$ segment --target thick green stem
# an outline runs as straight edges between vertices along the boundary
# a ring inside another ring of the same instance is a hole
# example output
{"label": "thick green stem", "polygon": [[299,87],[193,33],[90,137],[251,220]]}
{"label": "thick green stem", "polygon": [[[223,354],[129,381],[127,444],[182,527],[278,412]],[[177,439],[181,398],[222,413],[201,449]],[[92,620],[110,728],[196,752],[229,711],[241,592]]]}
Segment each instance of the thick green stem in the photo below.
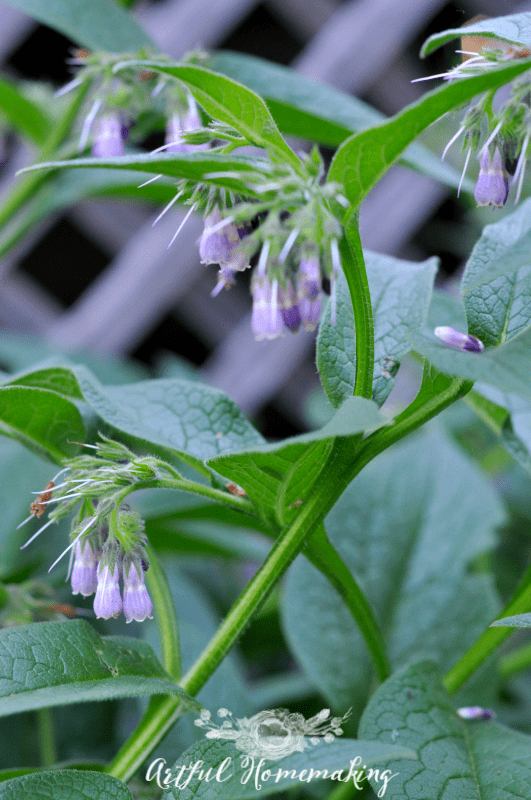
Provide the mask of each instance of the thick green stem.
{"label": "thick green stem", "polygon": [[51,767],[57,762],[57,754],[55,744],[54,728],[52,712],[52,708],[42,708],[37,711],[39,749],[42,767]]}
{"label": "thick green stem", "polygon": [[[206,648],[179,684],[189,695],[195,695],[211,676],[291,562],[351,481],[369,461],[392,444],[430,419],[468,391],[473,385],[456,379],[423,407],[417,407],[408,417],[406,409],[393,426],[379,431],[366,439],[353,458],[353,449],[358,448],[356,437],[338,439],[323,467],[322,476],[312,497],[300,507],[300,513],[290,527],[282,533],[259,571],[245,589]],[[143,763],[178,717],[186,710],[178,699],[171,697],[154,697],[141,722],[107,770],[126,782]]]}
{"label": "thick green stem", "polygon": [[372,658],[379,680],[383,682],[390,674],[390,668],[386,653],[384,639],[371,607],[351,573],[327,538],[324,526],[320,526],[316,532],[310,537],[304,549],[305,554],[309,559],[328,579],[336,589],[349,609],[363,636]]}
{"label": "thick green stem", "polygon": [[[494,627],[486,630],[472,646],[450,670],[445,677],[444,684],[449,692],[455,692],[491,654],[494,650],[514,632],[514,628],[506,627]],[[523,613],[531,612],[531,568],[529,568],[511,600],[497,618],[498,619]]]}
{"label": "thick green stem", "polygon": [[150,563],[146,576],[146,580],[154,608],[154,616],[157,622],[161,648],[162,664],[172,679],[178,681],[181,676],[181,662],[178,623],[169,583],[157,553],[148,545],[147,552]]}
{"label": "thick green stem", "polygon": [[354,395],[371,398],[374,366],[374,332],[371,300],[358,226],[358,211],[356,208],[344,222],[345,237],[340,244],[340,251],[343,269],[348,284],[354,313],[356,337],[356,371]]}

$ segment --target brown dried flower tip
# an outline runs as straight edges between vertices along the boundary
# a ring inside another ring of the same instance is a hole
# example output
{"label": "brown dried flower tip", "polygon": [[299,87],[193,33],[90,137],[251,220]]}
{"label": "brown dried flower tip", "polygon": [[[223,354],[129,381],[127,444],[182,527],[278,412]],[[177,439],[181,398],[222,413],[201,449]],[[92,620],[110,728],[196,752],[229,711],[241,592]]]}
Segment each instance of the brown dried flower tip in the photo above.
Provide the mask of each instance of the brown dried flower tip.
{"label": "brown dried flower tip", "polygon": [[153,80],[157,77],[157,73],[152,71],[142,70],[143,71],[139,72],[138,76],[140,80],[145,81]]}
{"label": "brown dried flower tip", "polygon": [[247,496],[246,492],[240,487],[238,486],[234,483],[229,483],[228,485],[227,483],[227,488],[231,494],[239,496]]}
{"label": "brown dried flower tip", "polygon": [[30,512],[38,518],[40,518],[44,513],[46,509],[46,503],[51,499],[52,495],[52,491],[55,484],[52,480],[47,485],[44,491],[38,496],[36,500],[31,503],[30,508]]}
{"label": "brown dried flower tip", "polygon": [[76,58],[82,59],[83,58],[87,58],[90,56],[90,52],[86,49],[84,48],[80,48],[76,50],[74,54]]}

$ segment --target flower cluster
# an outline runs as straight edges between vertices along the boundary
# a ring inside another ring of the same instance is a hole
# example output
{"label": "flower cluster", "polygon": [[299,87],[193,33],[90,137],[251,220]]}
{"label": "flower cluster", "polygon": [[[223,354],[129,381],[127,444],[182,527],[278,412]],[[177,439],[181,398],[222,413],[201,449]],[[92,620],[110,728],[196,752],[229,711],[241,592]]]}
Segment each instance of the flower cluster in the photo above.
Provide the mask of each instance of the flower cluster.
{"label": "flower cluster", "polygon": [[[458,191],[458,195],[472,155],[475,151],[480,162],[479,174],[474,194],[478,206],[502,207],[506,204],[511,186],[516,186],[515,204],[519,201],[522,191],[526,163],[529,156],[531,136],[531,105],[529,101],[531,88],[529,73],[525,73],[512,83],[510,98],[495,112],[493,108],[493,92],[488,92],[470,105],[457,132],[448,143],[443,153],[443,159],[450,146],[463,135],[463,148],[467,153]],[[479,75],[496,67],[499,63],[531,56],[531,51],[526,48],[508,47],[504,49],[483,49],[480,54],[464,51],[457,51],[469,57],[450,71],[430,77],[442,77],[446,80],[454,80]],[[482,125],[487,122],[487,136],[482,143]],[[508,173],[509,167],[514,174],[510,180]]]}
{"label": "flower cluster", "polygon": [[[310,332],[317,327],[325,293],[331,294],[331,323],[335,323],[336,282],[341,269],[339,241],[343,234],[342,227],[331,207],[348,205],[335,183],[323,183],[324,167],[318,151],[314,150],[311,155],[303,158],[300,172],[285,164],[278,164],[262,158],[255,158],[252,169],[242,173],[242,186],[239,194],[204,183],[194,184],[184,180],[177,182],[177,194],[162,214],[179,198],[184,198],[193,210],[202,210],[204,217],[204,229],[198,246],[202,264],[219,264],[218,280],[211,296],[234,284],[237,273],[247,269],[256,261],[251,286],[253,300],[252,327],[256,340],[275,339],[286,329],[294,333],[301,328]],[[218,126],[214,129],[220,138],[231,134]],[[222,172],[204,178],[221,177]]]}
{"label": "flower cluster", "polygon": [[[256,340],[275,339],[285,331],[313,330],[317,327],[325,294],[331,295],[331,320],[335,323],[336,282],[341,269],[339,243],[343,233],[337,212],[348,205],[338,185],[324,181],[324,165],[316,147],[309,156],[302,156],[298,166],[268,157],[246,158],[241,171],[204,174],[204,182],[177,181],[176,194],[155,222],[179,200],[191,208],[170,243],[172,243],[193,210],[203,213],[205,225],[199,246],[201,263],[219,265],[218,281],[212,292],[213,297],[234,283],[236,274],[250,267],[253,258],[257,263],[251,286],[253,300],[252,327]],[[81,67],[77,77],[61,91],[66,91],[88,81],[92,82],[94,98],[82,125],[80,149],[84,148],[92,131],[92,154],[98,157],[118,156],[124,153],[125,113],[132,117],[144,111],[161,110],[166,119],[165,144],[158,149],[173,153],[189,153],[207,148],[222,155],[252,143],[227,124],[213,120],[205,127],[193,96],[168,74],[157,79],[157,73],[140,71],[124,57],[119,64],[115,55],[82,51],[71,62]],[[233,191],[216,185],[221,177],[234,185]],[[140,186],[145,185],[161,176],[155,176]]]}
{"label": "flower cluster", "polygon": [[[70,550],[70,563],[68,571],[73,593],[87,597],[95,594],[94,609],[96,616],[106,619],[118,617],[123,610],[127,622],[151,619],[153,606],[143,579],[149,565],[146,549],[147,542],[143,520],[123,500],[130,492],[166,478],[174,479],[177,474],[173,468],[158,459],[149,456],[140,458],[123,445],[101,435],[99,445],[84,445],[95,451],[94,455],[84,455],[69,460],[66,465],[38,495],[31,505],[31,514],[19,527],[34,517],[40,517],[53,504],[48,521],[26,542],[25,547],[54,522],[74,512],[70,544],[54,563],[51,568]],[[120,578],[123,582],[123,596],[120,590]],[[62,475],[62,482],[56,485],[55,481]]]}

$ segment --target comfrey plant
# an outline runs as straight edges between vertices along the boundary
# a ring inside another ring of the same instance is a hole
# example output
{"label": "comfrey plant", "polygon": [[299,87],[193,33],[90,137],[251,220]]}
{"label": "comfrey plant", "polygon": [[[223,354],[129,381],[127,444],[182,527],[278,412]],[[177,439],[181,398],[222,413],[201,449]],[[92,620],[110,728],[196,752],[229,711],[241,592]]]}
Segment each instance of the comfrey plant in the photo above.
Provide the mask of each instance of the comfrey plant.
{"label": "comfrey plant", "polygon": [[[13,797],[158,797],[154,776],[165,800],[212,791],[221,799],[294,790],[298,797],[353,797],[369,783],[377,797],[441,800],[452,790],[456,797],[531,797],[529,688],[519,674],[531,666],[529,642],[508,640],[514,628],[530,626],[531,350],[530,269],[531,199],[524,199],[530,133],[531,15],[474,23],[466,36],[484,36],[486,47],[443,75],[443,84],[391,119],[279,66],[238,54],[194,53],[177,63],[156,51],[123,5],[105,0],[73,0],[17,2],[86,47],[74,55],[72,81],[44,104],[23,88],[0,81],[0,110],[39,151],[0,208],[0,253],[5,254],[43,218],[74,197],[117,195],[160,202],[162,216],[181,206],[204,217],[197,261],[219,267],[214,297],[251,269],[252,329],[264,348],[286,330],[317,329],[317,364],[331,419],[322,427],[284,441],[268,442],[226,395],[196,380],[156,378],[134,382],[118,361],[112,365],[117,385],[103,385],[85,365],[50,359],[29,369],[12,339],[0,342],[0,395],[0,431],[18,442],[2,441],[1,489],[6,499],[0,519],[0,718],[21,711],[34,713],[38,726],[0,722],[0,796]],[[402,156],[405,165],[462,191],[470,205],[493,206],[493,216],[466,262],[458,296],[436,289],[437,258],[418,263],[369,252],[361,244],[358,222],[360,204],[389,168]],[[463,113],[456,135],[467,153],[461,176],[415,139],[443,115]],[[454,29],[429,38],[424,53],[463,33]],[[31,490],[31,533],[26,543],[19,538]],[[292,149],[284,134],[307,139],[303,154]],[[161,146],[147,153],[141,143],[158,135]],[[336,148],[328,167],[318,146]],[[180,716],[194,712],[196,725],[180,726]],[[140,695],[151,698],[142,711],[132,703]],[[506,213],[511,190],[520,206]],[[397,391],[387,402],[400,369]],[[377,120],[360,130],[359,120]]]}

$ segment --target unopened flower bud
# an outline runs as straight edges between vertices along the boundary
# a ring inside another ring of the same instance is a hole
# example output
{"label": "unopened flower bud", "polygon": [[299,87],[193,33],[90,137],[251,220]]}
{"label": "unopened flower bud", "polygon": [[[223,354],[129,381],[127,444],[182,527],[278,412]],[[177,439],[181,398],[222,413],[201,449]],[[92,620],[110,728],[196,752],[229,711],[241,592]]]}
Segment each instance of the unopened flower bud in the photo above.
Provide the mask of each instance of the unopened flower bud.
{"label": "unopened flower bud", "polygon": [[490,709],[485,709],[476,705],[475,707],[464,707],[457,709],[457,713],[462,719],[471,720],[489,720],[493,719],[497,716],[494,711]]}
{"label": "unopened flower bud", "polygon": [[97,559],[91,543],[87,540],[77,542],[75,549],[75,558],[71,576],[72,594],[81,594],[86,597],[91,595],[97,590]]}
{"label": "unopened flower bud", "polygon": [[118,568],[115,564],[113,571],[108,565],[100,563],[97,578],[97,584],[96,595],[94,601],[94,611],[97,618],[108,619],[112,617],[116,618],[120,615],[122,608],[122,600],[119,587],[119,575]]}
{"label": "unopened flower bud", "polygon": [[474,194],[478,206],[488,206],[503,207],[506,203],[509,191],[509,187],[507,175],[504,166],[499,148],[496,148],[492,161],[487,147],[485,148],[481,156],[480,163],[480,170]]}
{"label": "unopened flower bud", "polygon": [[479,353],[484,352],[484,345],[478,338],[470,334],[465,334],[456,330],[449,326],[441,326],[434,329],[434,333],[443,343],[451,347],[462,350]]}
{"label": "unopened flower bud", "polygon": [[124,564],[123,571],[124,588],[123,603],[123,610],[127,624],[133,620],[141,622],[148,618],[152,618],[153,605],[144,582],[144,574],[141,568],[139,572],[133,562],[128,567]]}
{"label": "unopened flower bud", "polygon": [[281,313],[277,303],[276,293],[272,284],[265,276],[256,276],[253,281],[252,288],[253,299],[252,320],[252,328],[257,341],[274,339],[281,335],[283,326],[283,322]]}
{"label": "unopened flower bud", "polygon": [[282,319],[285,326],[292,332],[297,332],[301,323],[301,317],[299,307],[297,301],[297,295],[293,285],[288,278],[285,288],[279,287],[279,303]]}
{"label": "unopened flower bud", "polygon": [[123,155],[125,151],[122,125],[118,112],[108,112],[100,117],[97,121],[92,146],[92,156],[100,158],[108,158]]}

